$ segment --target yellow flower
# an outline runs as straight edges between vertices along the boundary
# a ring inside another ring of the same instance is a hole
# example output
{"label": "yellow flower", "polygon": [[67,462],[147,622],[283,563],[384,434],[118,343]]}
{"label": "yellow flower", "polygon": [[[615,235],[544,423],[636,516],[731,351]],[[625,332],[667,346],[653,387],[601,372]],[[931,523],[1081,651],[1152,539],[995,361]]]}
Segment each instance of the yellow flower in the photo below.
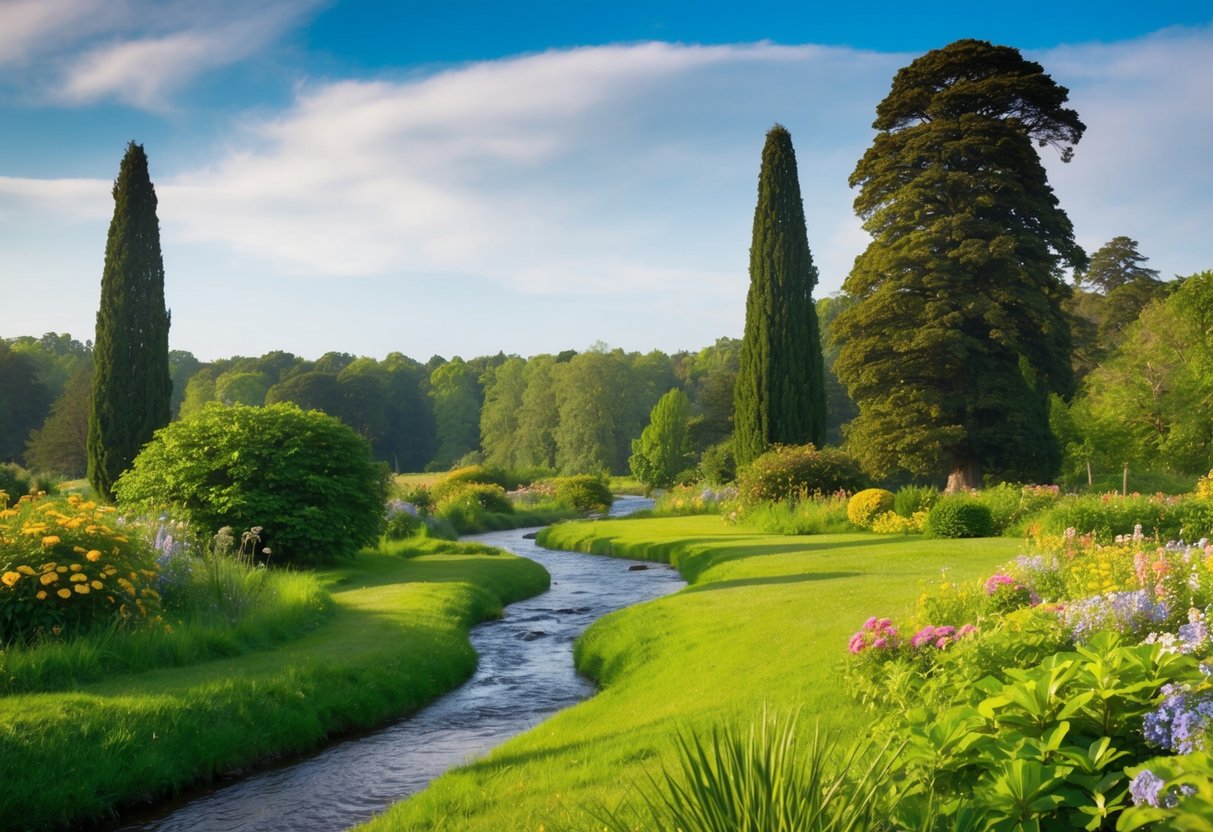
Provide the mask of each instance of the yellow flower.
{"label": "yellow flower", "polygon": [[71,598],[71,590],[66,588],[62,588],[57,591],[58,596],[63,599]]}
{"label": "yellow flower", "polygon": [[74,572],[80,572],[83,568],[81,564],[77,563],[72,563],[69,568]]}
{"label": "yellow flower", "polygon": [[70,582],[76,583],[83,582],[89,580],[88,575],[81,573],[75,573],[70,576]]}
{"label": "yellow flower", "polygon": [[39,581],[45,586],[49,585],[58,581],[58,574],[54,571],[43,573]]}
{"label": "yellow flower", "polygon": [[8,571],[3,574],[3,576],[0,576],[0,581],[10,588],[16,584],[20,579],[22,577],[20,573],[13,571]]}
{"label": "yellow flower", "polygon": [[58,573],[62,574],[68,572],[68,567],[65,565],[59,565],[55,568]]}
{"label": "yellow flower", "polygon": [[16,570],[24,575],[31,576],[37,574],[35,570],[31,567],[23,564],[16,567]]}
{"label": "yellow flower", "polygon": [[5,509],[0,511],[0,518],[10,518],[15,516],[19,513],[14,509]]}
{"label": "yellow flower", "polygon": [[47,597],[47,592],[44,590],[39,590],[35,596],[37,600],[45,600]]}
{"label": "yellow flower", "polygon": [[90,588],[87,584],[81,583],[77,583],[74,588],[77,593],[82,594],[89,594]]}
{"label": "yellow flower", "polygon": [[103,555],[99,550],[94,549],[87,552],[84,556],[91,562],[96,562],[100,560]]}
{"label": "yellow flower", "polygon": [[103,589],[103,583],[99,580],[93,580],[90,585],[91,585],[93,589],[99,590]]}

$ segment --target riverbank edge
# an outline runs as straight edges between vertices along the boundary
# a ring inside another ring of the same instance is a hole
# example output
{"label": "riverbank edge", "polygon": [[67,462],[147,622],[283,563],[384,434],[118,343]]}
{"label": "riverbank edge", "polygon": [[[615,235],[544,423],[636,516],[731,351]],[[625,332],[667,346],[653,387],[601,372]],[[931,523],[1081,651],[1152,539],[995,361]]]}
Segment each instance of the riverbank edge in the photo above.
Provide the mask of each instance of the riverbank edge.
{"label": "riverbank edge", "polygon": [[[590,829],[605,808],[619,806],[676,759],[676,733],[708,730],[726,720],[743,724],[765,708],[804,713],[830,730],[860,731],[868,716],[838,681],[847,638],[872,610],[891,613],[912,608],[921,581],[937,579],[942,567],[960,581],[978,577],[1013,555],[1020,542],[1003,538],[941,541],[866,533],[804,536],[774,535],[724,523],[715,515],[591,521],[556,525],[540,532],[536,542],[546,547],[675,565],[690,581],[682,591],[610,614],[592,624],[575,643],[576,668],[601,686],[597,694],[431,782],[430,786],[357,828],[357,832],[498,832],[503,829]],[[636,828],[645,828],[643,813],[637,809]]]}
{"label": "riverbank edge", "polygon": [[482,547],[466,547],[466,552],[405,558],[367,553],[331,574],[342,583],[333,594],[334,612],[321,628],[270,650],[183,667],[112,678],[68,691],[4,696],[0,706],[0,828],[50,829],[104,821],[120,810],[147,806],[187,788],[318,746],[346,732],[367,728],[415,710],[468,679],[478,662],[467,633],[478,622],[500,616],[505,605],[544,592],[550,583],[547,571],[534,562],[499,551],[488,555]]}

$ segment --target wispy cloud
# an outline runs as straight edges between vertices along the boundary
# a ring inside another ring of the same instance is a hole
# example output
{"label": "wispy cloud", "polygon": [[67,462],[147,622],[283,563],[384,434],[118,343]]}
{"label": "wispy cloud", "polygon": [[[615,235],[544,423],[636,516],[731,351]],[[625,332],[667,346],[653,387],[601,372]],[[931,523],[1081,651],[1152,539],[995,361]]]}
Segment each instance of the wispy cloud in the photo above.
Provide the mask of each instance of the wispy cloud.
{"label": "wispy cloud", "polygon": [[321,0],[274,0],[260,4],[221,0],[206,3],[155,0],[16,0],[0,6],[0,63],[21,68],[13,78],[28,93],[34,89],[46,100],[75,105],[111,100],[145,109],[162,110],[171,106],[170,96],[205,73],[250,58],[302,21],[318,6]]}
{"label": "wispy cloud", "polygon": [[[706,319],[688,346],[740,330],[751,222],[763,134],[776,120],[790,128],[797,152],[812,250],[823,279],[818,293],[837,289],[867,240],[852,212],[848,176],[872,137],[870,123],[895,71],[913,57],[808,46],[690,46],[654,43],[551,52],[453,68],[426,76],[302,84],[286,111],[250,121],[226,142],[224,154],[189,171],[156,171],[156,147],[150,147],[167,246],[222,253],[228,278],[252,285],[289,277],[369,278],[398,294],[376,298],[376,306],[419,304],[453,285],[489,287],[498,299],[523,293],[531,299],[623,310],[635,326],[659,332],[676,308]],[[1132,236],[1164,276],[1212,267],[1213,173],[1205,145],[1213,125],[1206,79],[1213,78],[1213,29],[1179,30],[1121,44],[1076,46],[1030,55],[1072,91],[1072,101],[1089,128],[1069,166],[1047,157],[1053,183],[1085,246],[1093,248],[1120,234]],[[108,180],[64,183],[0,178],[0,211],[53,206],[90,216],[108,215]],[[605,326],[593,337],[616,338]]]}
{"label": "wispy cloud", "polygon": [[[867,140],[872,109],[898,58],[834,49],[769,45],[698,47],[653,43],[555,52],[468,66],[419,80],[333,83],[304,89],[292,110],[256,128],[242,150],[204,170],[177,177],[163,189],[166,216],[186,239],[218,241],[299,272],[325,275],[395,274],[417,278],[443,273],[479,275],[531,292],[631,291],[663,282],[684,287],[744,272],[759,155],[764,133],[776,120],[786,123],[798,139],[810,213],[824,235],[852,225],[845,171],[826,150],[842,142],[851,165]],[[829,262],[835,274],[849,263]]]}

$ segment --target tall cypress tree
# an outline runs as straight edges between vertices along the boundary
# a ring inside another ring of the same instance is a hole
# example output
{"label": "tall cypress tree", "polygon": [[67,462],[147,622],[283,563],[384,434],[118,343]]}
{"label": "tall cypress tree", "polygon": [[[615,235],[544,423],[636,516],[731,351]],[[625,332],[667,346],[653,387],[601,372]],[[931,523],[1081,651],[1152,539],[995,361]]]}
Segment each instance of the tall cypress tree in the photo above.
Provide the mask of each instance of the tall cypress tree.
{"label": "tall cypress tree", "polygon": [[750,283],[746,306],[746,320],[735,390],[735,454],[738,466],[749,463],[773,444],[823,443],[825,429],[825,404],[822,356],[817,316],[811,294],[818,277],[809,248],[794,151],[789,131],[777,124],[767,134],[762,156],[750,254]]}
{"label": "tall cypress tree", "polygon": [[108,234],[94,347],[94,374],[88,433],[88,477],[98,497],[113,500],[113,484],[156,430],[169,422],[172,388],[168,363],[169,315],[165,307],[163,268],[156,211],[157,199],[148,172],[147,158],[142,145],[129,143],[113,188],[115,208]]}

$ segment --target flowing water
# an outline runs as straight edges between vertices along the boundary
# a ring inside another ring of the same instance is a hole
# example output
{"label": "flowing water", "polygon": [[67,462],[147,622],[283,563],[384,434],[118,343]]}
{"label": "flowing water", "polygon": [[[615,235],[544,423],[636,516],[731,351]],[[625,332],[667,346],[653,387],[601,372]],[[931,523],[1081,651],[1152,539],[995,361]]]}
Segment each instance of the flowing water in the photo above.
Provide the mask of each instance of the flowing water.
{"label": "flowing water", "polygon": [[[117,830],[233,832],[328,832],[350,828],[422,788],[444,771],[481,755],[512,736],[594,693],[594,684],[574,672],[572,642],[590,623],[609,612],[676,591],[684,585],[677,573],[667,566],[541,549],[524,536],[534,531],[523,529],[472,536],[465,539],[496,546],[539,562],[552,574],[549,592],[508,606],[503,619],[477,625],[469,636],[479,656],[479,666],[470,681],[415,713],[379,729],[339,741],[314,754],[205,791],[139,817],[127,816]],[[619,498],[611,513],[624,514],[646,506],[640,498]]]}

